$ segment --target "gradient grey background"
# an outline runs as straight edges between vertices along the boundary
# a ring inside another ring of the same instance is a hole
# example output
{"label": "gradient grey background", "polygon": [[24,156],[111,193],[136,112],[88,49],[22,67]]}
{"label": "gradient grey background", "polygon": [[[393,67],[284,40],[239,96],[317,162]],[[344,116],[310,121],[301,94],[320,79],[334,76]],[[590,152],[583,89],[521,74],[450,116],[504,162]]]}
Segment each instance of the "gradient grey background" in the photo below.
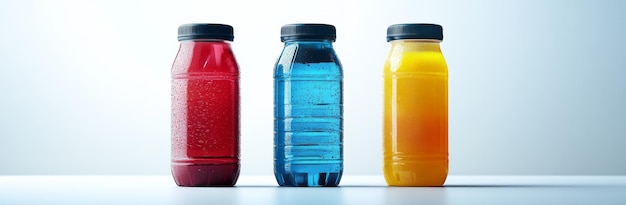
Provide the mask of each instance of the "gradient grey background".
{"label": "gradient grey background", "polygon": [[214,22],[230,24],[235,28],[234,51],[241,67],[241,143],[242,175],[272,174],[272,85],[272,69],[282,47],[279,37],[280,26],[289,23],[314,22],[334,24],[339,29],[335,48],[344,66],[345,118],[345,174],[382,174],[381,116],[382,102],[382,67],[390,46],[385,41],[386,26],[394,23],[427,22],[443,24],[445,37],[442,48],[450,70],[449,107],[450,174],[459,175],[525,174],[602,175],[626,174],[626,79],[626,1],[537,1],[414,1],[203,1],[4,1],[0,2],[0,166],[0,174],[169,174],[170,112],[170,68],[177,51],[176,30],[179,24],[194,22]]}

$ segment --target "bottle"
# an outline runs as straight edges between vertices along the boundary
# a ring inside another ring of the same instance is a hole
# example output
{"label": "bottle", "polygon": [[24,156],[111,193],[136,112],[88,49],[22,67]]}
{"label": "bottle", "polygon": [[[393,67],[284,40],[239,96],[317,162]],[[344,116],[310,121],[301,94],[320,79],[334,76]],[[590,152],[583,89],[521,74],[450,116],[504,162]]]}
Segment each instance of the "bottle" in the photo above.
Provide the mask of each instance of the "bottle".
{"label": "bottle", "polygon": [[275,102],[274,111],[274,169],[276,180],[280,186],[338,186],[343,170],[343,95],[342,91],[343,81],[342,67],[333,48],[332,44],[336,38],[336,30],[334,26],[325,24],[289,24],[281,27],[281,41],[285,43],[283,50],[275,66],[274,75],[274,98]]}
{"label": "bottle", "polygon": [[387,40],[391,45],[391,49],[384,66],[384,93],[383,134],[384,162],[383,170],[387,184],[391,186],[443,186],[448,174],[448,72],[446,63],[440,48],[440,43],[443,39],[442,26],[434,24],[398,24],[387,27]]}
{"label": "bottle", "polygon": [[239,70],[229,42],[233,41],[233,29],[230,25],[216,24],[185,24],[178,27],[178,38],[180,46],[172,67],[171,98],[172,102],[171,119],[172,176],[178,186],[234,186],[238,178],[240,169],[239,158],[239,109],[240,104],[239,87]]}

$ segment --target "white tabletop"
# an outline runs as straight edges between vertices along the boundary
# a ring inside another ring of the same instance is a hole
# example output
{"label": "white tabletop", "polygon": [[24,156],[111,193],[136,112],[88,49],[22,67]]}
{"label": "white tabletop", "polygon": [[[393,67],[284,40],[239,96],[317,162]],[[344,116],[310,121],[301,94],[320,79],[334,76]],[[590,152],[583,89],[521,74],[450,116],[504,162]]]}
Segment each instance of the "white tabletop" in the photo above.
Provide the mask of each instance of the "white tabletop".
{"label": "white tabletop", "polygon": [[192,188],[176,186],[170,176],[0,176],[0,204],[177,204],[181,205],[192,204],[339,204],[482,204],[626,204],[626,176],[450,176],[444,188],[394,187],[387,187],[382,176],[344,176],[339,187],[316,188],[278,187],[273,176],[241,176],[236,187],[212,187]]}

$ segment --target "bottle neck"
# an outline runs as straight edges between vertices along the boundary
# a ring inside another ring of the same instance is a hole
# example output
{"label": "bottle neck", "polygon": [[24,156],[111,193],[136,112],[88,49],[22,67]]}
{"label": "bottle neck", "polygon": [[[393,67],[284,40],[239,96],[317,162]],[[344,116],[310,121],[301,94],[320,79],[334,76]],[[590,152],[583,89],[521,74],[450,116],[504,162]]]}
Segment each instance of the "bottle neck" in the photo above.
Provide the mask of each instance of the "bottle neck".
{"label": "bottle neck", "polygon": [[441,40],[423,39],[404,39],[400,40],[395,40],[391,41],[392,52],[413,52],[422,51],[441,52],[440,45]]}
{"label": "bottle neck", "polygon": [[228,41],[213,39],[195,39],[191,40],[187,40],[181,41],[180,42],[181,47],[196,47],[217,46],[221,47],[230,48],[230,42]]}
{"label": "bottle neck", "polygon": [[302,46],[311,45],[319,46],[321,45],[327,47],[332,47],[332,41],[328,40],[289,40],[284,42],[285,46],[292,45],[304,45]]}

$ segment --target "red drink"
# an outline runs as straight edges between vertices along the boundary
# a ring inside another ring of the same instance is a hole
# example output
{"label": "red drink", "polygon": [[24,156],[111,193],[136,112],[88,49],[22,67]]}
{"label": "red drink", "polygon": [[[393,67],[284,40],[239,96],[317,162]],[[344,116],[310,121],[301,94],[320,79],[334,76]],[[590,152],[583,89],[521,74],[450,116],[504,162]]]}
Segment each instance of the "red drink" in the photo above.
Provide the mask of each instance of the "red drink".
{"label": "red drink", "polygon": [[180,186],[233,186],[238,179],[240,167],[239,159],[239,72],[237,64],[228,41],[233,41],[232,26],[218,24],[187,24],[179,27],[179,33],[178,38],[181,44],[172,68],[172,172],[175,182]]}

